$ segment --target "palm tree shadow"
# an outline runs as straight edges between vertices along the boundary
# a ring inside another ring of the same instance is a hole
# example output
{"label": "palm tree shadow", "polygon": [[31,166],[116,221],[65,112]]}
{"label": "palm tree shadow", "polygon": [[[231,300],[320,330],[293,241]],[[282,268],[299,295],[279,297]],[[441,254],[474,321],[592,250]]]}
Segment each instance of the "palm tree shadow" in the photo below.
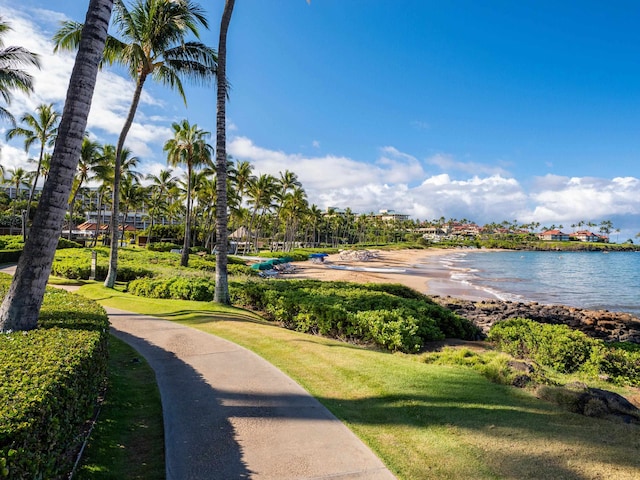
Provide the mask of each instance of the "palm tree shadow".
{"label": "palm tree shadow", "polygon": [[249,479],[254,475],[243,460],[243,454],[227,412],[221,402],[220,396],[213,387],[204,380],[201,374],[173,354],[140,338],[112,327],[111,333],[131,346],[145,359],[154,370],[162,402],[165,437],[166,479],[198,479],[221,478]]}

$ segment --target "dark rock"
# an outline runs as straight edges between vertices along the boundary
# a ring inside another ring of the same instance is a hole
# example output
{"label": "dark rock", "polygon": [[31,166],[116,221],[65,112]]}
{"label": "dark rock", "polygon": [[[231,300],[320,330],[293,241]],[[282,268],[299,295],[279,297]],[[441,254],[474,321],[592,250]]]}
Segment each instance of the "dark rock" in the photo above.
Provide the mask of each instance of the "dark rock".
{"label": "dark rock", "polygon": [[592,337],[611,342],[624,341],[636,343],[640,343],[640,319],[627,313],[617,312],[610,312],[603,310],[587,310],[579,308],[559,305],[542,305],[535,302],[531,303],[507,302],[496,300],[485,300],[478,302],[458,299],[451,297],[437,297],[431,297],[435,302],[472,322],[486,335],[491,327],[497,322],[513,318],[525,318],[542,323],[555,324],[563,324],[579,330]]}

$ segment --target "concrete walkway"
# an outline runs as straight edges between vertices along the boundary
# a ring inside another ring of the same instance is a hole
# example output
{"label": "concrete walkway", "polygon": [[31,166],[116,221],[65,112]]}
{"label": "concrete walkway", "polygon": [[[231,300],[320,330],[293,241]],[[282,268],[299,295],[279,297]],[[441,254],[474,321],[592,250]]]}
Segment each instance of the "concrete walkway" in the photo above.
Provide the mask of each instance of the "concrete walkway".
{"label": "concrete walkway", "polygon": [[386,480],[395,478],[376,456],[347,428],[314,398],[287,376],[257,355],[237,345],[210,334],[171,322],[107,307],[114,335],[128,343],[144,357],[155,371],[162,400],[165,434],[167,480],[218,479],[222,480],[243,479],[353,479]]}

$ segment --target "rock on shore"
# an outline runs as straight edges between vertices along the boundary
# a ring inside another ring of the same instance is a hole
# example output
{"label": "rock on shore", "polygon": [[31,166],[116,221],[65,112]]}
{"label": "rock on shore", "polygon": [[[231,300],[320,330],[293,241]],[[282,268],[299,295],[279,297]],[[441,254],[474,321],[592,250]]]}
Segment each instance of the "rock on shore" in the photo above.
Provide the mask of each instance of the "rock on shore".
{"label": "rock on shore", "polygon": [[556,324],[564,324],[581,331],[591,337],[596,338],[609,342],[627,342],[640,343],[640,319],[628,313],[614,312],[603,310],[589,310],[559,305],[546,305],[535,302],[527,303],[493,300],[473,301],[463,300],[452,297],[431,296],[431,298],[438,304],[471,321],[486,335],[492,325],[500,321],[515,318],[525,318],[543,323]]}

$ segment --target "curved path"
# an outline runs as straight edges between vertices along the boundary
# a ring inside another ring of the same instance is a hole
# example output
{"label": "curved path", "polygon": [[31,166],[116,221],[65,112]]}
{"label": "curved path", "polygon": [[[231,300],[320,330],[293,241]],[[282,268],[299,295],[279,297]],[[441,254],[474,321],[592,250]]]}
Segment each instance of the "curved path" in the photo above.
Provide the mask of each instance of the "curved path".
{"label": "curved path", "polygon": [[168,321],[111,308],[107,308],[114,335],[128,343],[144,357],[155,371],[162,401],[165,433],[167,480],[222,479],[352,479],[389,480],[395,478],[376,456],[345,426],[314,398],[282,372],[252,352],[213,335]]}

